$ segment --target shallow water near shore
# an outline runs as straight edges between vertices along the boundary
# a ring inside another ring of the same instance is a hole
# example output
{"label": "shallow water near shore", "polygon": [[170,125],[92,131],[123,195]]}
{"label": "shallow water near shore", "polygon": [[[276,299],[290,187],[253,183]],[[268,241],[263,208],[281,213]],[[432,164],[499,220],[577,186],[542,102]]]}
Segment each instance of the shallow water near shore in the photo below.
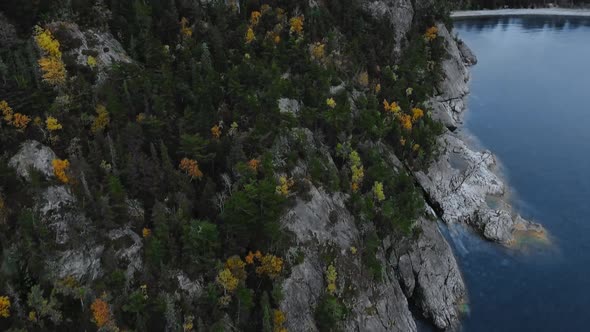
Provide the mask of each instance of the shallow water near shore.
{"label": "shallow water near shore", "polygon": [[505,248],[486,241],[463,225],[451,225],[442,229],[454,249],[468,287],[469,303],[464,307],[463,331],[586,331],[590,323],[590,149],[590,18],[529,16],[525,17],[480,17],[455,19],[455,31],[475,53],[479,61],[471,70],[470,94],[464,129],[477,138],[477,143],[493,152],[501,163],[501,169],[510,188],[510,201],[518,212],[528,219],[542,224],[550,235],[550,243],[534,234],[519,236],[514,248]]}

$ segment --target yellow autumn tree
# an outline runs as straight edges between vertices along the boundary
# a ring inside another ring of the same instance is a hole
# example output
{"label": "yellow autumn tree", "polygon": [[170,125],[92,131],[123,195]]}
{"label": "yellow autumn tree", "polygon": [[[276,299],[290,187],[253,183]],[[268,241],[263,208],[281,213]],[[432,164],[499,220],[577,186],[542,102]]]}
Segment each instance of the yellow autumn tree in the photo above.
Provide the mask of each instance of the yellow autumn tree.
{"label": "yellow autumn tree", "polygon": [[352,175],[351,184],[351,189],[354,193],[359,190],[363,180],[364,176],[364,168],[361,161],[359,154],[353,150],[349,156],[350,167]]}
{"label": "yellow autumn tree", "polygon": [[14,116],[14,112],[13,110],[5,100],[1,100],[3,101],[0,101],[0,110],[2,113],[2,117],[4,121],[10,124],[12,122],[13,114]]}
{"label": "yellow autumn tree", "polygon": [[0,103],[0,111],[2,114],[2,119],[9,125],[13,126],[18,130],[22,130],[26,129],[27,125],[31,120],[31,118],[23,114],[19,113],[15,113],[13,110],[5,100],[1,100]]}
{"label": "yellow autumn tree", "polygon": [[245,35],[245,40],[246,44],[249,44],[255,40],[256,38],[255,34],[252,28],[253,27],[248,27],[247,31]]}
{"label": "yellow autumn tree", "polygon": [[203,174],[199,168],[197,161],[191,159],[185,158],[183,158],[180,163],[179,168],[183,171],[193,179],[195,178],[200,179],[203,175]]}
{"label": "yellow autumn tree", "polygon": [[248,255],[245,258],[245,260],[246,264],[250,265],[254,264],[255,260],[259,261],[261,260],[263,256],[261,252],[258,250],[255,252],[249,251]]}
{"label": "yellow autumn tree", "polygon": [[401,108],[397,102],[393,101],[390,104],[387,100],[383,100],[384,111],[396,114],[401,111]]}
{"label": "yellow autumn tree", "polygon": [[425,33],[424,36],[425,40],[427,41],[431,41],[435,39],[438,35],[438,28],[435,26],[431,26],[433,27],[428,28]]}
{"label": "yellow autumn tree", "polygon": [[283,269],[283,259],[277,256],[270,254],[268,254],[263,256],[260,260],[261,265],[256,268],[256,273],[260,275],[265,275],[272,279],[273,279],[279,276]]}
{"label": "yellow autumn tree", "polygon": [[148,238],[152,233],[151,229],[149,228],[144,227],[142,230],[142,234],[143,238]]}
{"label": "yellow autumn tree", "polygon": [[47,130],[51,132],[55,131],[63,129],[62,128],[62,126],[56,118],[49,116],[46,120],[46,126]]}
{"label": "yellow autumn tree", "polygon": [[24,130],[27,126],[30,121],[31,121],[30,117],[27,116],[19,113],[15,113],[13,117],[12,124],[16,129],[20,130]]}
{"label": "yellow autumn tree", "polygon": [[218,125],[214,125],[211,129],[211,133],[213,137],[213,138],[218,139],[221,137],[222,131],[221,127]]}
{"label": "yellow autumn tree", "polygon": [[105,106],[99,104],[96,108],[96,112],[97,114],[91,126],[91,131],[95,134],[99,132],[101,132],[109,125],[110,121],[109,113],[108,112]]}
{"label": "yellow autumn tree", "polygon": [[335,108],[337,104],[335,100],[333,98],[329,98],[327,99],[326,100],[326,104],[329,108],[333,109]]}
{"label": "yellow autumn tree", "polygon": [[69,179],[66,173],[69,168],[70,164],[68,160],[54,159],[52,163],[54,174],[57,178],[61,182],[66,184],[69,183]]}
{"label": "yellow autumn tree", "polygon": [[416,122],[417,121],[424,116],[424,112],[422,109],[418,108],[413,108],[412,111],[412,122]]}
{"label": "yellow autumn tree", "polygon": [[298,36],[302,36],[303,34],[304,18],[301,14],[301,16],[297,16],[293,17],[289,20],[290,28],[290,32],[291,34],[295,34]]}
{"label": "yellow autumn tree", "polygon": [[43,55],[38,62],[43,74],[43,80],[51,85],[57,86],[65,83],[66,77],[66,71],[65,66],[62,60],[62,54],[60,50],[60,44],[58,40],[54,38],[49,30],[36,26],[34,39],[38,47],[42,51]]}
{"label": "yellow autumn tree", "polygon": [[60,50],[60,44],[58,40],[53,37],[52,33],[48,29],[44,29],[39,26],[35,26],[34,29],[35,31],[34,38],[38,47],[50,57],[56,57],[61,58],[62,54]]}
{"label": "yellow autumn tree", "polygon": [[10,299],[6,296],[0,296],[0,317],[5,318],[9,318],[10,316],[10,312],[11,304]]}
{"label": "yellow autumn tree", "polygon": [[97,62],[96,58],[90,55],[87,58],[87,65],[92,68],[96,67],[97,66]]}
{"label": "yellow autumn tree", "polygon": [[380,202],[384,200],[385,200],[385,195],[383,189],[383,183],[381,182],[375,181],[372,190],[373,190],[373,194],[376,200]]}
{"label": "yellow autumn tree", "polygon": [[327,291],[330,295],[334,295],[337,289],[336,280],[337,282],[337,273],[336,268],[332,265],[334,264],[330,264],[327,269],[326,273]]}
{"label": "yellow autumn tree", "polygon": [[283,196],[288,196],[290,192],[291,187],[294,185],[294,180],[290,179],[285,176],[281,176],[279,179],[279,185],[276,186],[276,193]]}
{"label": "yellow autumn tree", "polygon": [[226,260],[225,267],[230,270],[233,276],[234,276],[240,280],[244,280],[246,278],[246,274],[245,269],[246,264],[239,256],[235,255],[230,257]]}
{"label": "yellow autumn tree", "polygon": [[321,60],[324,58],[325,54],[325,44],[318,42],[317,42],[311,45],[311,47],[310,52],[311,50],[311,57],[316,60]]}
{"label": "yellow autumn tree", "polygon": [[410,115],[406,114],[403,114],[398,117],[398,118],[403,128],[407,130],[411,130],[412,128],[412,118]]}
{"label": "yellow autumn tree", "polygon": [[91,305],[91,309],[93,317],[94,322],[99,329],[106,325],[110,321],[111,317],[110,308],[107,302],[101,298],[97,298]]}
{"label": "yellow autumn tree", "polygon": [[287,329],[283,326],[286,321],[286,317],[284,312],[280,310],[275,309],[273,312],[273,332],[287,332]]}
{"label": "yellow autumn tree", "polygon": [[191,37],[193,32],[189,25],[189,22],[187,18],[183,17],[182,17],[180,22],[181,28],[180,33],[181,31],[182,36],[189,38]]}
{"label": "yellow autumn tree", "polygon": [[256,159],[252,159],[247,163],[249,170],[250,168],[253,172],[257,172],[260,165],[260,160]]}
{"label": "yellow autumn tree", "polygon": [[254,26],[258,25],[259,22],[262,15],[261,12],[257,11],[253,11],[251,14],[250,21],[251,25]]}
{"label": "yellow autumn tree", "polygon": [[381,84],[379,83],[378,82],[375,86],[375,92],[376,94],[380,93],[381,89]]}
{"label": "yellow autumn tree", "polygon": [[216,278],[216,282],[223,288],[225,292],[230,293],[231,293],[237,289],[239,282],[238,278],[235,277],[228,268],[223,268],[218,274]]}

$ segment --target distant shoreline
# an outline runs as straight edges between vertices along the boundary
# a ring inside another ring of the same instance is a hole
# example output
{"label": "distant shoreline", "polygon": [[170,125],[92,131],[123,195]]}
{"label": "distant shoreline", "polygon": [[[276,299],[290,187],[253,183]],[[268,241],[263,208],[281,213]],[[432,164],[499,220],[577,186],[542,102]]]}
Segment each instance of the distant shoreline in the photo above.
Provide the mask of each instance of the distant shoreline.
{"label": "distant shoreline", "polygon": [[537,8],[535,9],[506,9],[484,10],[455,11],[451,13],[451,18],[464,18],[475,17],[498,16],[512,16],[527,15],[550,16],[567,16],[590,17],[590,9],[578,9],[556,8]]}

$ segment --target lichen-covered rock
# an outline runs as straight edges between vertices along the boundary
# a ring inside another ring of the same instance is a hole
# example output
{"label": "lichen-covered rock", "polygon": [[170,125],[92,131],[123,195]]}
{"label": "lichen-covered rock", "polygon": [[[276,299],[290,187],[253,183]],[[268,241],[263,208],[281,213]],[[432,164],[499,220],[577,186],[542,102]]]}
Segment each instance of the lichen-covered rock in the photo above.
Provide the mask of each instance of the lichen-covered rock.
{"label": "lichen-covered rock", "polygon": [[48,147],[34,140],[28,140],[23,143],[17,153],[9,161],[8,165],[16,170],[17,174],[25,179],[30,180],[30,169],[33,169],[39,172],[48,178],[53,177],[53,171],[52,162],[56,157],[55,153]]}

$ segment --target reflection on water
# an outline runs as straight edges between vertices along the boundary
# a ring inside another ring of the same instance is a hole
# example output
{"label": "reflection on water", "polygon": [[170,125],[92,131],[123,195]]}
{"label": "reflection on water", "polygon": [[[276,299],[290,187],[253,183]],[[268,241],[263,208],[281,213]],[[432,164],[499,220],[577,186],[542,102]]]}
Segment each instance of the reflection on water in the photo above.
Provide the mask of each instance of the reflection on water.
{"label": "reflection on water", "polygon": [[[524,17],[492,17],[456,19],[455,30],[476,53],[479,62],[472,70],[471,93],[465,127],[478,138],[480,144],[497,155],[514,193],[510,196],[516,209],[527,218],[544,225],[552,236],[548,239],[541,234],[519,234],[515,246],[521,250],[509,249],[487,242],[461,224],[441,228],[457,254],[469,291],[469,304],[461,305],[466,314],[463,324],[465,331],[587,331],[590,324],[590,189],[590,18],[528,16]],[[490,199],[488,205],[498,204]]]}
{"label": "reflection on water", "polygon": [[585,17],[575,18],[563,16],[529,16],[525,17],[504,16],[500,17],[463,18],[458,18],[454,20],[455,29],[463,31],[473,31],[480,32],[487,29],[493,29],[497,27],[504,31],[508,30],[513,25],[517,25],[522,28],[522,33],[527,33],[536,32],[542,30],[550,30],[554,31],[571,30],[581,28],[586,28],[590,27],[590,17]]}

